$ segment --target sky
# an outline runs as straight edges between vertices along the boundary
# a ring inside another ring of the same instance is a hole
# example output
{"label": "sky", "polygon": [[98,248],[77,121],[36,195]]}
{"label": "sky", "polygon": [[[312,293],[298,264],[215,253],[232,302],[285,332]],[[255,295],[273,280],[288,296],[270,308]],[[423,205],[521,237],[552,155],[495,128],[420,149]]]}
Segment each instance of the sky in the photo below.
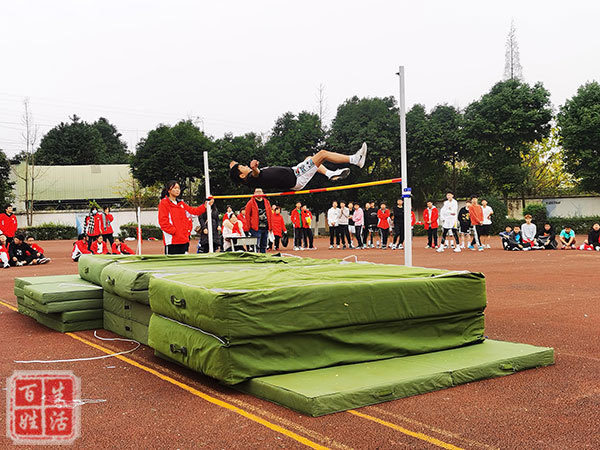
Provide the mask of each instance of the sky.
{"label": "sky", "polygon": [[112,1],[55,0],[3,2],[0,18],[0,147],[10,156],[23,149],[22,131],[23,101],[27,97],[40,136],[74,114],[91,123],[103,116],[116,125],[130,149],[160,123],[171,124],[190,117],[209,135],[218,138],[226,134],[269,133],[276,119],[286,112],[317,111],[319,86],[323,86],[329,122],[334,118],[337,107],[352,96],[369,97],[398,96],[398,66],[405,66],[407,108],[418,102],[430,109],[442,102],[463,108],[489,90],[503,75],[506,37],[514,20],[525,82],[542,82],[552,95],[551,100],[556,111],[585,81],[600,80],[600,36],[597,31],[600,2],[509,1],[499,2],[465,1],[296,1]]}

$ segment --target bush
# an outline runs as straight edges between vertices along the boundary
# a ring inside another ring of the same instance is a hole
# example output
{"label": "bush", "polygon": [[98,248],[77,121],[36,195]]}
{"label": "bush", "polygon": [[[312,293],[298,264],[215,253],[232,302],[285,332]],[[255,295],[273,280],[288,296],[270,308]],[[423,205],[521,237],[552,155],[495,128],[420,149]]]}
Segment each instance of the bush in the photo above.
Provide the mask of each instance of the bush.
{"label": "bush", "polygon": [[[546,221],[554,227],[554,231],[558,234],[567,224],[574,230],[576,234],[587,235],[593,224],[597,222],[600,223],[600,216],[593,216],[591,217],[554,217],[538,222],[533,221],[539,229]],[[506,221],[506,225],[513,227],[516,225],[521,226],[524,222],[524,220],[511,219]]]}
{"label": "bush", "polygon": [[40,225],[23,228],[18,230],[17,233],[21,233],[26,236],[31,235],[37,240],[56,240],[77,239],[77,230],[75,226],[51,223],[45,223]]}
{"label": "bush", "polygon": [[523,210],[523,216],[528,214],[532,216],[532,221],[535,223],[542,223],[546,221],[548,217],[547,216],[547,210],[546,206],[542,203],[531,203],[527,204]]}
{"label": "bush", "polygon": [[[158,226],[152,225],[141,225],[142,231],[142,239],[155,238],[162,241],[163,235],[161,230]],[[121,233],[120,231],[119,237],[123,239],[129,237],[137,238],[137,224],[133,223],[126,223],[120,227]]]}

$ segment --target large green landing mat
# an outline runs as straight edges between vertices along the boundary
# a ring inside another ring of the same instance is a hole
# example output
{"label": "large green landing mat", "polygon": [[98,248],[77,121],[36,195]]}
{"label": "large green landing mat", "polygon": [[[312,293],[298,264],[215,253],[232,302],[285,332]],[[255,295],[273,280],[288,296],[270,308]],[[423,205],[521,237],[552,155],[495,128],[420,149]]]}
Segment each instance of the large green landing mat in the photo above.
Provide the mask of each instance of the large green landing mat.
{"label": "large green landing mat", "polygon": [[470,312],[440,317],[432,317],[330,328],[266,336],[249,337],[226,340],[214,334],[156,314],[152,314],[148,331],[148,346],[191,369],[217,379],[226,384],[235,384],[255,377],[377,360],[452,348],[483,341],[484,319],[483,313]]}
{"label": "large green landing mat", "polygon": [[255,378],[234,387],[245,392],[311,416],[319,416],[451,387],[478,380],[508,375],[522,370],[554,364],[554,352],[552,348],[532,346],[525,344],[487,340],[482,343],[430,353],[371,362],[339,366],[307,371]]}
{"label": "large green landing mat", "polygon": [[17,301],[26,306],[37,311],[45,314],[62,313],[64,312],[97,309],[102,310],[103,304],[102,299],[94,299],[74,300],[60,301],[43,304],[27,296],[22,297],[17,297]]}
{"label": "large green landing mat", "polygon": [[217,335],[226,340],[244,337],[268,336],[320,329],[361,325],[382,326],[388,322],[426,318],[440,318],[461,313],[481,314],[486,306],[485,278],[479,273],[387,265],[350,263],[324,266],[315,265],[295,266],[286,264],[265,267],[258,273],[241,268],[232,272],[188,273],[173,275],[154,275],[150,282],[150,304],[153,312]]}
{"label": "large green landing mat", "polygon": [[275,265],[290,266],[309,265],[340,264],[340,260],[320,260],[305,258],[282,257],[277,255],[262,255],[253,253],[235,252],[228,252],[211,255],[189,255],[173,256],[143,260],[125,260],[106,265],[102,270],[100,278],[103,288],[107,291],[123,298],[145,304],[149,304],[149,288],[150,280],[153,274],[172,274],[234,271],[239,270],[261,269]]}
{"label": "large green landing mat", "polygon": [[142,324],[148,326],[152,312],[148,305],[127,300],[105,291],[103,299],[103,309],[125,319],[132,320]]}

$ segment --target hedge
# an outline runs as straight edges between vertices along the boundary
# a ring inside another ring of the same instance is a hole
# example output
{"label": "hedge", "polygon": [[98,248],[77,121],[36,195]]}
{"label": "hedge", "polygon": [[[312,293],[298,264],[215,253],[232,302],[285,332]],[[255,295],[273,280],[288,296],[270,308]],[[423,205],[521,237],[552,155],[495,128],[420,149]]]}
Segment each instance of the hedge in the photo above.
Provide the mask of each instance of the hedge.
{"label": "hedge", "polygon": [[[158,226],[152,225],[141,225],[142,231],[142,239],[157,238],[155,239],[162,240],[163,234],[161,230]],[[120,226],[120,232],[119,237],[122,238],[132,237],[137,238],[137,224],[133,223],[127,223]]]}
{"label": "hedge", "polygon": [[37,240],[58,240],[77,239],[77,230],[75,226],[51,223],[45,223],[40,225],[27,227],[18,230],[17,233],[21,233],[27,236],[31,235]]}

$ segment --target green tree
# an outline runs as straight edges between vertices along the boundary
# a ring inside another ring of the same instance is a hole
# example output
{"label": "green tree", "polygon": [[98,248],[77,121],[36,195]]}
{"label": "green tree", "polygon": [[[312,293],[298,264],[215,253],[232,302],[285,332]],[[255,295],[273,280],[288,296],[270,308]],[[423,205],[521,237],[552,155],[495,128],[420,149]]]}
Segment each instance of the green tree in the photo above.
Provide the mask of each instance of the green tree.
{"label": "green tree", "polygon": [[120,135],[114,126],[104,119],[100,119],[92,125],[82,120],[75,114],[69,123],[62,122],[47,133],[42,139],[39,147],[35,154],[35,161],[37,165],[77,165],[123,163],[129,162],[125,143],[119,140]]}
{"label": "green tree", "polygon": [[104,164],[120,164],[129,163],[131,155],[127,149],[127,144],[121,138],[122,134],[118,132],[117,128],[106,119],[101,117],[95,122],[91,126],[97,129],[106,147],[106,152],[99,157]]}
{"label": "green tree", "polygon": [[[330,134],[326,141],[327,149],[341,153],[350,154],[358,150],[363,142],[367,142],[369,150],[365,166],[360,170],[355,167],[351,167],[351,173],[348,180],[348,184],[400,177],[400,142],[398,110],[393,97],[377,98],[359,98],[355,96],[339,106],[331,126]],[[391,204],[401,193],[401,184],[394,184],[338,193],[319,194],[320,212],[328,209],[332,200],[344,199],[347,201],[351,199],[358,201],[363,205],[366,201],[385,201]],[[412,177],[408,180],[412,184]]]}
{"label": "green tree", "polygon": [[523,165],[527,171],[523,192],[526,195],[554,195],[560,192],[573,187],[571,176],[566,170],[565,155],[564,149],[560,145],[559,128],[553,127],[549,136],[541,140],[540,142],[536,141],[531,145],[530,151],[526,154],[522,154]]}
{"label": "green tree", "polygon": [[157,183],[165,184],[169,180],[178,180],[182,185],[183,190],[187,188],[186,197],[189,202],[193,193],[190,185],[197,179],[203,178],[203,151],[211,151],[214,147],[214,143],[201,132],[190,120],[178,122],[175,126],[161,125],[149,132],[148,136],[138,143],[136,153],[132,159],[131,166],[134,177],[139,180],[144,187],[151,186]]}
{"label": "green tree", "polygon": [[523,166],[522,155],[528,154],[534,141],[540,141],[549,134],[552,114],[550,107],[549,93],[540,82],[532,87],[525,83],[515,79],[510,79],[496,84],[481,99],[470,104],[465,111],[464,131],[465,145],[468,152],[468,160],[475,172],[489,177],[497,191],[501,192],[506,202],[508,194],[520,190],[527,176],[527,170]]}
{"label": "green tree", "polygon": [[14,197],[13,190],[14,182],[10,182],[11,165],[9,160],[7,156],[4,151],[0,148],[0,203],[3,209],[5,204],[13,202]]}
{"label": "green tree", "polygon": [[567,169],[579,179],[582,188],[591,191],[600,192],[600,84],[594,81],[585,84],[578,89],[577,94],[565,102],[558,115],[558,122],[566,159]]}

